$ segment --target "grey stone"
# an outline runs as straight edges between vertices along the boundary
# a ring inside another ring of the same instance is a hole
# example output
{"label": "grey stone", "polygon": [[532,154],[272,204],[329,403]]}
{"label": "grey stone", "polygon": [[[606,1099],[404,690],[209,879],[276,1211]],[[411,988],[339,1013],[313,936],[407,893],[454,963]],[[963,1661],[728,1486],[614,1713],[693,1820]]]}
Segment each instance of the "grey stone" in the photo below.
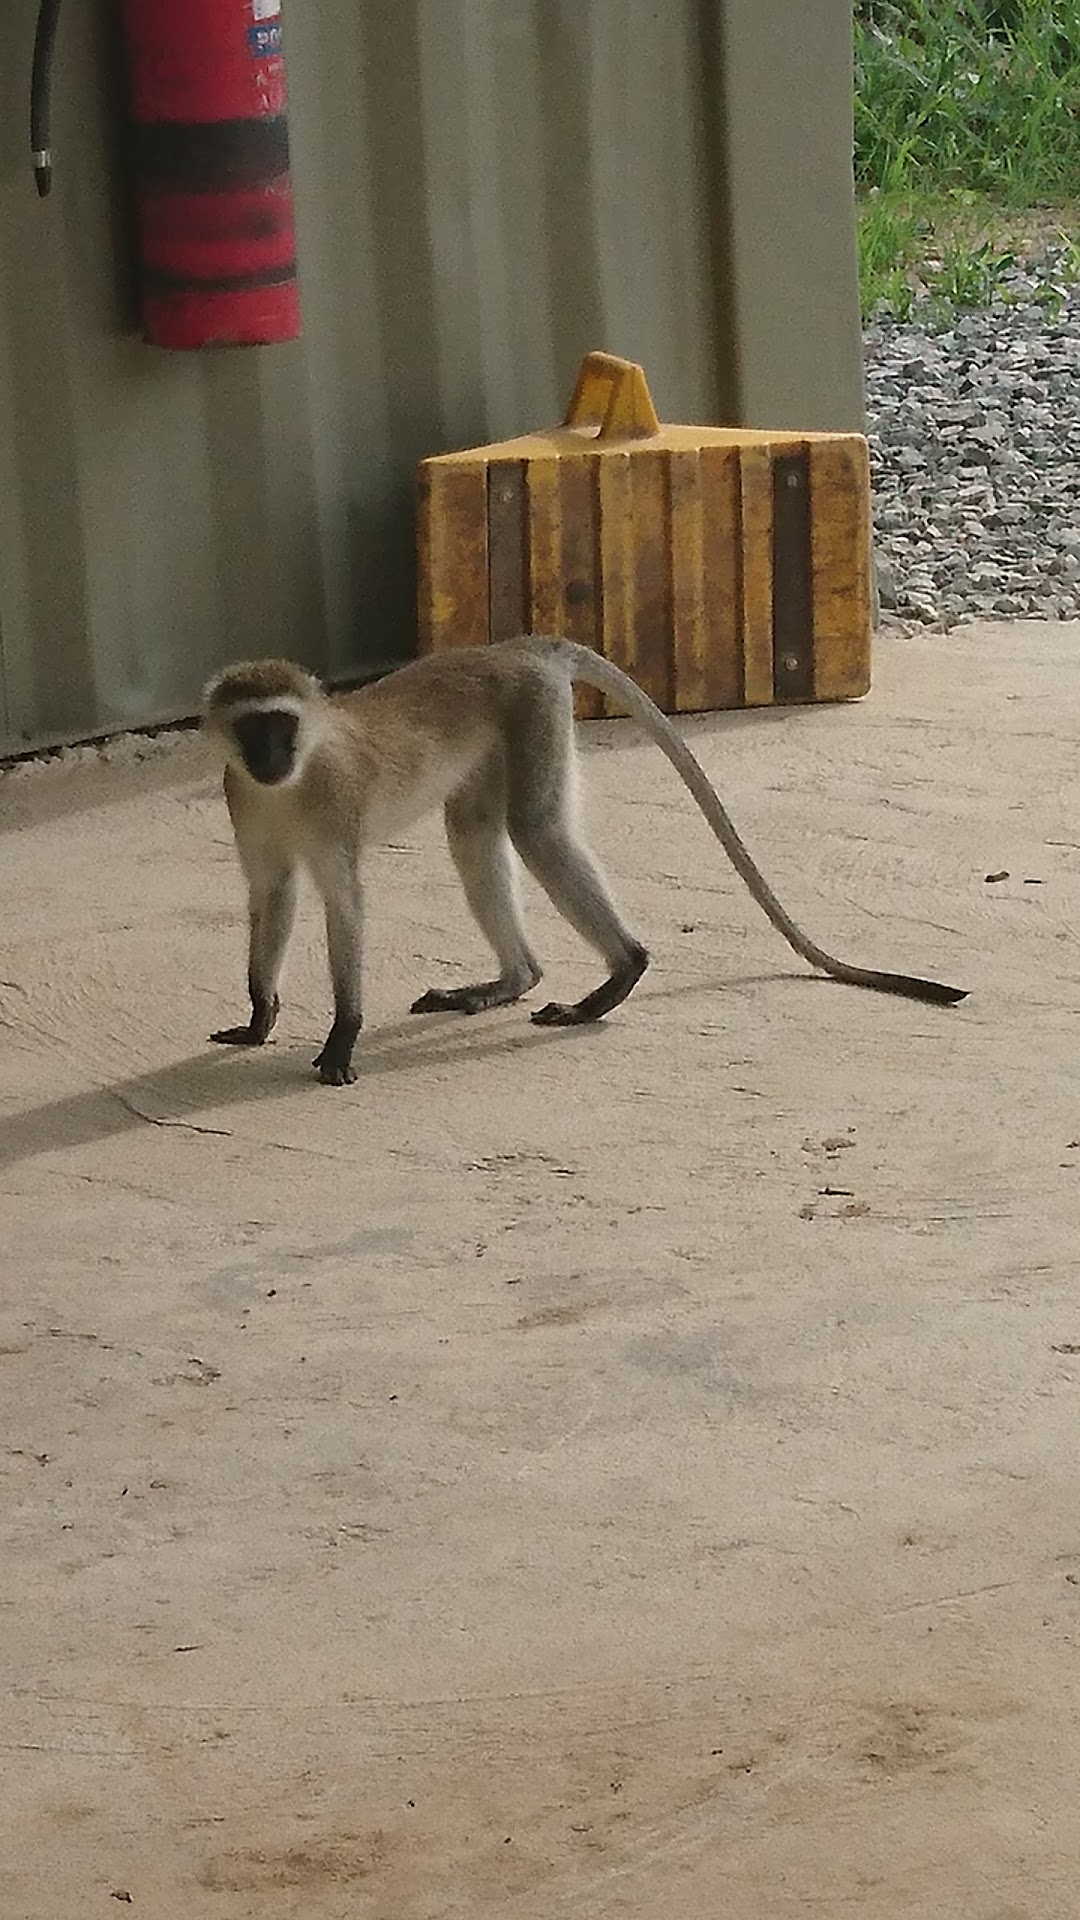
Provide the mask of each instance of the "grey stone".
{"label": "grey stone", "polygon": [[882,571],[884,605],[927,624],[989,613],[1074,618],[1080,610],[1080,289],[1060,287],[1061,300],[1039,301],[1039,289],[1060,286],[1053,255],[1040,266],[1008,275],[1008,297],[989,308],[958,315],[943,329],[929,302],[917,304],[908,322],[877,314],[865,330],[867,401],[876,539]]}

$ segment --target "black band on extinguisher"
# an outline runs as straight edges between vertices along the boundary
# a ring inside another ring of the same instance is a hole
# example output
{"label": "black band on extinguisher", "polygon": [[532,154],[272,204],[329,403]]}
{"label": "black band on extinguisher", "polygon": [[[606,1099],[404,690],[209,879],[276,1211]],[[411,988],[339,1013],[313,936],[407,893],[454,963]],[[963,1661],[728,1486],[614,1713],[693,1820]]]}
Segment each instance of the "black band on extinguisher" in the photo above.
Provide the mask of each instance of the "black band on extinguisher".
{"label": "black band on extinguisher", "polygon": [[270,269],[232,275],[203,276],[193,272],[177,273],[145,265],[142,272],[143,283],[148,290],[160,294],[195,292],[202,294],[217,293],[236,293],[288,284],[297,278],[297,264],[294,260]]}
{"label": "black band on extinguisher", "polygon": [[289,172],[288,126],[284,116],[206,122],[161,122],[140,124],[135,128],[136,166],[144,183],[179,193],[200,193],[265,186]]}

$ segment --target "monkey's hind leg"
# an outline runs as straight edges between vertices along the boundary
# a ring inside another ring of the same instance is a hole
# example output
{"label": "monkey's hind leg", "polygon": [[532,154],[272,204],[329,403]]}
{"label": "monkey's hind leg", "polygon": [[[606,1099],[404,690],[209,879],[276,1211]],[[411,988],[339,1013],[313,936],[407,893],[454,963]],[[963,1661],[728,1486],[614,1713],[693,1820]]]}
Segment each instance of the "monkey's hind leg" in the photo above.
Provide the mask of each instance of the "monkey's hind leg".
{"label": "monkey's hind leg", "polygon": [[249,889],[249,946],[248,987],[252,1010],[248,1024],[215,1031],[209,1037],[214,1043],[238,1046],[259,1046],[264,1044],[274,1026],[280,1009],[278,986],[285,951],[296,913],[296,878],[294,870],[277,868],[272,872],[259,870],[247,861]]}
{"label": "monkey's hind leg", "polygon": [[624,1001],[647,968],[650,956],[625,925],[611,897],[599,867],[566,820],[553,820],[541,825],[511,826],[514,842],[526,864],[565,919],[606,959],[611,970],[608,979],[576,1003],[552,1002],[534,1011],[530,1017],[538,1025],[564,1026],[597,1021]]}
{"label": "monkey's hind leg", "polygon": [[516,1002],[539,981],[542,972],[529,946],[521,914],[515,858],[506,825],[505,782],[500,764],[487,763],[452,795],[445,808],[445,824],[450,851],[472,914],[501,963],[497,978],[450,989],[428,989],[410,1008],[415,1013],[458,1011],[471,1014]]}

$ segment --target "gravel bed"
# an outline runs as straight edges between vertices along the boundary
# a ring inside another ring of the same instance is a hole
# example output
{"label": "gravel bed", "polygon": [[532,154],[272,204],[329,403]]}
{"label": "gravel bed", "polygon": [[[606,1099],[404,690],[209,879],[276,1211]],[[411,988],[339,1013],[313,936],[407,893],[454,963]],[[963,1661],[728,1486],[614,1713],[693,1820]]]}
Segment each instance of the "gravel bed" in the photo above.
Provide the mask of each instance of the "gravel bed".
{"label": "gravel bed", "polygon": [[1053,258],[1011,273],[991,307],[959,313],[936,326],[918,311],[906,322],[878,315],[865,328],[867,404],[874,492],[875,540],[882,608],[919,623],[947,625],[984,617],[1080,618],[1080,289],[1070,288],[1061,302],[1044,298],[1055,284]]}

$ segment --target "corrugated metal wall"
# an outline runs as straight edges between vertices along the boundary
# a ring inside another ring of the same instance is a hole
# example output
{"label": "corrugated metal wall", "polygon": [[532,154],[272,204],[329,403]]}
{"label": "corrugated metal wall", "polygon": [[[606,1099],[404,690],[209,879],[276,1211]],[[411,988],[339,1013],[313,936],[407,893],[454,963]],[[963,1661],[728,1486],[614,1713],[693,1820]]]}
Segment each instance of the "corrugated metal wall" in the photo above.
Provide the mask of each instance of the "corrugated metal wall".
{"label": "corrugated metal wall", "polygon": [[[717,88],[725,27],[717,0],[287,0],[286,43],[305,338],[286,347],[172,356],[139,342],[129,275],[114,0],[67,0],[59,35],[54,113],[55,188],[49,201],[36,200],[26,154],[26,101],[36,0],[13,0],[0,81],[0,749],[189,711],[205,674],[237,654],[287,652],[331,673],[384,664],[413,650],[413,468],[422,454],[512,434],[559,417],[582,353],[599,345],[644,362],[664,418],[737,418],[735,355],[717,288],[730,268]],[[790,44],[791,0],[728,0],[750,20],[773,8],[780,45]],[[835,26],[846,21],[846,0],[815,0]]]}

